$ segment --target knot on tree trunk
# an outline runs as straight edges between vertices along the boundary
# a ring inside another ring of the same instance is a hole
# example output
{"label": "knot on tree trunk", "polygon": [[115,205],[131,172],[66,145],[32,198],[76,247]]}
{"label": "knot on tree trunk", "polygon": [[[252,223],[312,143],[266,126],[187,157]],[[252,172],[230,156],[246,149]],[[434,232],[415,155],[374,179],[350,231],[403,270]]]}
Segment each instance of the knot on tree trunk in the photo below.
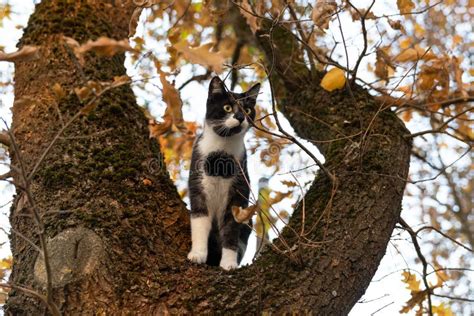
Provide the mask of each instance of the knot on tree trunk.
{"label": "knot on tree trunk", "polygon": [[[103,256],[104,250],[103,244],[99,236],[91,230],[81,227],[66,230],[47,241],[48,257],[51,268],[51,279],[53,287],[61,287],[69,283],[80,279],[92,273],[98,265]],[[47,276],[43,254],[38,254],[35,264],[34,271],[35,280],[44,288],[46,288],[47,282]]]}

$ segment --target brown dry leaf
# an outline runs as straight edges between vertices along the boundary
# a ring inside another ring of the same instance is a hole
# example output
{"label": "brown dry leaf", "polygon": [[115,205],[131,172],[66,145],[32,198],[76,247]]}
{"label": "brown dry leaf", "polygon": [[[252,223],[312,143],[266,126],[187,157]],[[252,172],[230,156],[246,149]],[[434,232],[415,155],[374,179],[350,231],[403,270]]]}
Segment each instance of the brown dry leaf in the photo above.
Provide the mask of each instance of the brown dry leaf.
{"label": "brown dry leaf", "polygon": [[410,62],[417,61],[421,59],[425,60],[429,60],[437,57],[432,52],[422,48],[418,46],[414,47],[416,48],[410,48],[406,49],[394,58],[396,62]]}
{"label": "brown dry leaf", "polygon": [[144,180],[143,178],[143,184],[146,186],[150,186],[152,183],[153,182],[149,179],[145,178]]}
{"label": "brown dry leaf", "polygon": [[311,17],[316,26],[320,27],[322,29],[328,29],[330,20],[337,9],[337,5],[335,1],[322,0],[318,0],[315,5],[313,9]]}
{"label": "brown dry leaf", "polygon": [[237,206],[232,206],[232,213],[236,222],[239,223],[248,223],[248,222],[252,217],[258,209],[258,205],[253,205],[246,208],[242,208]]}
{"label": "brown dry leaf", "polygon": [[357,21],[361,20],[361,18],[365,16],[365,19],[369,20],[372,19],[377,19],[377,15],[376,17],[373,12],[369,11],[368,13],[366,9],[359,9],[359,12],[358,12],[351,7],[350,13],[353,21]]}
{"label": "brown dry leaf", "polygon": [[0,52],[0,61],[15,62],[27,62],[39,59],[40,57],[39,51],[39,47],[35,46],[24,45],[20,50],[12,53],[5,53],[1,51]]}
{"label": "brown dry leaf", "polygon": [[411,294],[411,298],[407,301],[405,306],[400,310],[400,313],[408,313],[417,305],[421,304],[425,298],[427,294],[427,292],[425,291],[419,291],[417,292],[412,292]]}
{"label": "brown dry leaf", "polygon": [[183,127],[183,122],[184,124],[182,113],[182,101],[180,97],[179,91],[171,84],[167,81],[165,73],[159,69],[160,79],[161,83],[163,87],[162,92],[162,97],[163,101],[168,105],[165,112],[165,116],[170,115],[174,125],[179,128]]}
{"label": "brown dry leaf", "polygon": [[225,59],[220,52],[214,52],[210,51],[214,44],[210,43],[197,47],[190,47],[188,41],[184,40],[172,45],[178,52],[182,53],[183,57],[192,63],[196,63],[209,68],[218,74],[223,71],[223,64]]}
{"label": "brown dry leaf", "polygon": [[406,32],[404,26],[402,25],[400,20],[394,20],[388,19],[388,22],[390,26],[392,29],[401,31],[401,33],[406,34]]}
{"label": "brown dry leaf", "polygon": [[248,0],[243,0],[240,5],[240,11],[246,20],[247,23],[254,34],[256,33],[256,32],[259,28],[259,21],[258,17],[254,15],[252,10],[252,6],[250,5]]}
{"label": "brown dry leaf", "polygon": [[389,56],[384,48],[378,48],[376,52],[376,57],[375,70],[374,72],[376,76],[388,82],[389,80],[389,76],[394,72],[394,68],[392,64]]}
{"label": "brown dry leaf", "polygon": [[111,84],[111,87],[117,87],[125,84],[130,83],[130,77],[126,75],[121,75],[123,76],[114,76],[114,80]]}
{"label": "brown dry leaf", "polygon": [[412,0],[397,0],[397,5],[400,11],[400,13],[408,13],[412,11],[415,7],[415,5]]}
{"label": "brown dry leaf", "polygon": [[104,37],[100,37],[94,41],[90,40],[85,44],[81,45],[78,49],[77,52],[82,55],[89,51],[93,51],[99,55],[104,56],[111,57],[116,54],[121,53],[127,51],[133,51],[133,49],[130,45],[127,39],[120,40],[118,41],[110,38]]}
{"label": "brown dry leaf", "polygon": [[298,185],[297,183],[293,181],[284,180],[280,182],[282,183],[282,184],[290,188],[293,187],[299,186]]}
{"label": "brown dry leaf", "polygon": [[92,91],[91,91],[90,87],[86,86],[85,86],[78,88],[74,88],[74,91],[77,96],[81,102],[82,102],[89,97]]}
{"label": "brown dry leaf", "polygon": [[343,70],[338,68],[334,68],[332,69],[326,73],[321,82],[321,87],[327,91],[332,91],[334,90],[343,88],[345,84],[346,80],[345,74]]}
{"label": "brown dry leaf", "polygon": [[413,111],[411,110],[407,110],[404,112],[403,113],[402,117],[403,121],[407,122],[411,120],[413,116]]}
{"label": "brown dry leaf", "polygon": [[66,96],[66,93],[62,87],[59,83],[55,83],[52,88],[52,90],[55,96],[56,100],[58,100],[58,101],[62,99]]}
{"label": "brown dry leaf", "polygon": [[271,200],[269,203],[273,205],[278,203],[287,198],[290,198],[293,194],[293,192],[291,191],[285,192],[285,193],[277,191],[275,191],[275,195]]}
{"label": "brown dry leaf", "polygon": [[148,129],[149,127],[149,137],[158,139],[160,136],[170,131],[172,127],[172,119],[170,115],[165,114],[163,117],[164,122],[160,123],[153,120],[149,120]]}

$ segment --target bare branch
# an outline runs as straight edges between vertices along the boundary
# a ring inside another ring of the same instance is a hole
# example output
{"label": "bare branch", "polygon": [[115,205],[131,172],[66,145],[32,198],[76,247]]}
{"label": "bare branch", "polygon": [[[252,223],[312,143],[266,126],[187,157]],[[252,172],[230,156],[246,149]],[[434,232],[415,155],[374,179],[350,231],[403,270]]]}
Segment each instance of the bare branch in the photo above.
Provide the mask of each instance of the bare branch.
{"label": "bare branch", "polygon": [[10,140],[8,136],[8,133],[6,131],[2,130],[0,133],[0,144],[2,144],[6,146],[6,147],[10,147]]}
{"label": "bare branch", "polygon": [[366,18],[371,9],[375,3],[375,0],[373,0],[369,7],[363,15],[362,16],[361,12],[349,1],[346,2],[359,14],[362,28],[362,32],[364,41],[364,46],[362,51],[357,61],[353,70],[352,71],[352,75],[351,84],[352,86],[355,82],[357,75],[358,68],[362,60],[365,56],[367,51],[368,45],[367,34],[366,23],[365,25]]}
{"label": "bare branch", "polygon": [[[47,249],[45,229],[44,224],[41,217],[40,212],[35,202],[30,186],[30,180],[27,175],[20,151],[16,143],[15,138],[13,134],[7,126],[8,136],[9,136],[12,149],[14,152],[19,163],[20,169],[20,176],[22,179],[24,189],[31,207],[32,212],[34,216],[33,217],[37,226],[39,239],[46,271],[47,281],[47,305],[53,315],[58,316],[60,315],[59,309],[53,300],[52,294],[53,294],[51,271],[51,267],[49,261],[48,249]],[[4,122],[7,127],[5,120]]]}
{"label": "bare branch", "polygon": [[1,175],[0,176],[0,180],[7,180],[7,179],[12,177],[12,175],[10,171],[9,171]]}
{"label": "bare branch", "polygon": [[411,238],[418,256],[421,262],[423,267],[423,271],[422,276],[423,281],[427,295],[428,303],[428,315],[433,316],[432,305],[432,298],[431,300],[432,291],[427,279],[427,274],[428,264],[425,257],[421,251],[421,248],[418,242],[416,232],[400,217],[399,221],[402,226],[409,234]]}

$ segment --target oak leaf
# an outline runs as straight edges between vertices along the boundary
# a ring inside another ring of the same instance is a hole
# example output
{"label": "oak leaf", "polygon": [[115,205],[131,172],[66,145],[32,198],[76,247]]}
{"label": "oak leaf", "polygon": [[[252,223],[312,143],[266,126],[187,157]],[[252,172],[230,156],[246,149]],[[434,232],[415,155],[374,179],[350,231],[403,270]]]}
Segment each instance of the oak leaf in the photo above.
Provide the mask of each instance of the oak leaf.
{"label": "oak leaf", "polygon": [[252,10],[252,6],[250,5],[248,0],[243,0],[240,5],[240,11],[243,17],[244,17],[252,32],[255,34],[256,32],[259,28],[259,22],[258,17],[254,14]]}
{"label": "oak leaf", "polygon": [[415,5],[412,0],[397,0],[397,5],[400,11],[400,13],[407,13],[411,12],[411,10],[415,8]]}
{"label": "oak leaf", "polygon": [[430,51],[429,51],[418,46],[415,46],[415,48],[409,48],[404,50],[399,54],[395,57],[395,61],[398,62],[408,62],[417,61],[421,59],[425,60],[429,60],[435,58],[437,56]]}
{"label": "oak leaf", "polygon": [[121,53],[127,51],[133,51],[133,49],[130,45],[127,39],[119,40],[118,41],[110,38],[104,37],[99,37],[96,41],[89,40],[87,43],[80,46],[77,51],[79,54],[83,54],[89,51],[93,51],[99,55],[108,57],[112,57],[116,54]]}
{"label": "oak leaf", "polygon": [[259,205],[255,204],[257,205],[253,205],[246,208],[242,208],[238,206],[232,206],[232,213],[236,222],[239,223],[246,223],[250,220],[257,210]]}
{"label": "oak leaf", "polygon": [[438,316],[454,316],[454,315],[450,307],[449,306],[445,306],[444,303],[439,304],[441,305],[436,306],[436,305],[432,307],[432,312]]}
{"label": "oak leaf", "polygon": [[214,52],[210,50],[214,45],[213,43],[209,43],[198,47],[190,47],[188,41],[184,40],[172,45],[176,50],[182,54],[185,59],[192,63],[196,63],[209,68],[213,71],[219,74],[223,71],[223,64],[225,59],[220,52]]}

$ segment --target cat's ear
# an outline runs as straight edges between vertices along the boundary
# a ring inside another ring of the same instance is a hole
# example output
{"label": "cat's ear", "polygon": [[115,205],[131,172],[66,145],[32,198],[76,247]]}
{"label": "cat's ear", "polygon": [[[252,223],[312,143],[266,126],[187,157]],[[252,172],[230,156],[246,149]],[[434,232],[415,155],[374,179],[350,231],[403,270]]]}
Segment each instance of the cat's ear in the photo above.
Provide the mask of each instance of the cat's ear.
{"label": "cat's ear", "polygon": [[245,93],[246,95],[250,100],[255,102],[258,96],[259,91],[261,86],[260,83],[258,83],[253,86],[246,92]]}
{"label": "cat's ear", "polygon": [[209,87],[209,95],[218,94],[224,94],[225,92],[225,86],[223,81],[217,76],[216,76],[211,79]]}

